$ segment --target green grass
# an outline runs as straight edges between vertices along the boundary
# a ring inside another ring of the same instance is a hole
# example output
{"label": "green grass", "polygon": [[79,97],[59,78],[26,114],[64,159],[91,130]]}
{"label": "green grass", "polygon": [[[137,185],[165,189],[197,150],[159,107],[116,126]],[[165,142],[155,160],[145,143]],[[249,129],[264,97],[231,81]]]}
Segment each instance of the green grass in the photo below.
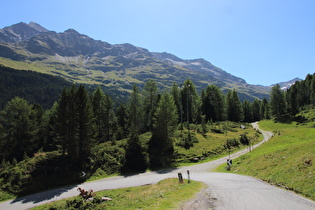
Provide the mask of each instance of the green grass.
{"label": "green grass", "polygon": [[19,61],[13,61],[13,60],[1,57],[0,58],[0,64],[1,64],[5,66],[19,70],[30,70],[35,71],[40,73],[44,73],[52,75],[56,75],[52,73],[51,72],[55,69],[38,64],[34,62],[28,62],[30,63]]}
{"label": "green grass", "polygon": [[[104,196],[112,198],[112,201],[107,201],[84,209],[152,209],[175,209],[181,207],[179,206],[188,201],[194,197],[201,189],[205,187],[204,183],[193,181],[190,183],[179,184],[178,179],[165,179],[154,185],[150,185],[142,186],[102,191],[95,193],[100,197]],[[47,209],[69,209],[68,203],[72,201],[76,202],[82,198],[75,197],[66,199],[58,201],[37,207],[33,208],[38,210]]]}
{"label": "green grass", "polygon": [[[273,184],[284,188],[292,190],[309,198],[315,200],[315,128],[313,128],[312,122],[306,123],[300,123],[294,122],[287,124],[275,123],[271,121],[263,121],[259,123],[260,128],[267,131],[273,131],[275,136],[255,150],[234,160],[231,171],[237,173],[244,174],[256,177]],[[226,171],[223,164],[216,170],[221,171]]]}
{"label": "green grass", "polygon": [[15,199],[17,198],[17,196],[8,192],[4,191],[0,189],[0,202],[8,200]]}
{"label": "green grass", "polygon": [[[196,157],[205,159],[200,162],[206,162],[212,160],[222,157],[228,154],[228,150],[224,146],[227,139],[239,139],[241,134],[246,134],[253,142],[258,143],[259,138],[256,136],[257,132],[248,124],[246,125],[246,129],[240,129],[240,124],[231,122],[222,122],[216,125],[212,125],[211,127],[222,131],[222,133],[218,133],[210,132],[210,130],[204,135],[195,131],[191,132],[192,136],[199,142],[193,144],[194,146],[188,149],[179,146],[175,146],[176,153],[178,154],[176,160],[180,166],[186,165],[193,164],[191,159]],[[177,131],[175,143],[180,142],[180,131]],[[241,144],[239,148],[232,148],[230,152],[235,152],[245,147]],[[183,136],[187,135],[184,129]]]}

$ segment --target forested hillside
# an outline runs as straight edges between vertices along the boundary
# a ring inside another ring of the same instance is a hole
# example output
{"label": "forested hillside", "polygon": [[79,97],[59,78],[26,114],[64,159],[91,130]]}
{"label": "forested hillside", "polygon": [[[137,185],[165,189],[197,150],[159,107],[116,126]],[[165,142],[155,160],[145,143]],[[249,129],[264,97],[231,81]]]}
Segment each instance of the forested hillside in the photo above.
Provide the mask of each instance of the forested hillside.
{"label": "forested hillside", "polygon": [[47,109],[51,107],[54,102],[58,100],[60,94],[64,86],[70,87],[72,84],[59,77],[53,76],[47,74],[43,74],[31,71],[21,71],[10,68],[0,65],[0,109],[4,108],[4,106],[8,101],[17,96],[26,99],[31,103],[36,103],[40,104],[43,108]]}
{"label": "forested hillside", "polygon": [[271,99],[270,103],[271,113],[273,117],[274,117],[276,121],[289,121],[297,115],[300,111],[304,109],[308,106],[315,106],[315,74],[310,74],[306,76],[305,80],[295,82],[287,91],[282,91],[279,85],[275,85],[271,90]]}
{"label": "forested hillside", "polygon": [[[39,105],[17,96],[8,101],[0,113],[0,156],[1,160],[0,177],[2,189],[15,194],[28,193],[38,190],[84,180],[92,176],[97,177],[105,174],[139,172],[149,168],[154,169],[174,166],[181,162],[189,162],[216,156],[244,145],[249,146],[258,139],[256,131],[249,128],[241,129],[240,125],[249,122],[267,119],[283,120],[293,118],[298,111],[314,103],[315,75],[308,75],[304,81],[298,82],[285,92],[280,90],[279,86],[274,86],[271,92],[271,101],[257,99],[252,102],[246,101],[240,101],[238,94],[235,90],[230,90],[225,95],[220,88],[214,85],[210,85],[199,94],[196,90],[195,84],[189,78],[181,85],[174,83],[169,90],[160,91],[157,83],[153,80],[146,82],[142,90],[137,85],[133,85],[128,102],[114,105],[114,100],[99,87],[90,92],[82,85],[75,85],[69,86],[67,82],[52,107],[45,110]],[[22,80],[28,78],[27,72],[23,72],[27,75],[20,78],[20,83],[31,88],[33,83],[37,83],[36,76],[28,81]],[[9,75],[2,80],[10,80],[10,69],[4,68],[4,75]],[[38,86],[45,90],[45,86],[40,82]],[[45,76],[47,82],[55,80]],[[85,171],[86,176],[82,177],[80,171]],[[32,185],[35,181],[41,185]],[[60,175],[65,176],[61,181]],[[62,80],[56,79],[62,84]]]}

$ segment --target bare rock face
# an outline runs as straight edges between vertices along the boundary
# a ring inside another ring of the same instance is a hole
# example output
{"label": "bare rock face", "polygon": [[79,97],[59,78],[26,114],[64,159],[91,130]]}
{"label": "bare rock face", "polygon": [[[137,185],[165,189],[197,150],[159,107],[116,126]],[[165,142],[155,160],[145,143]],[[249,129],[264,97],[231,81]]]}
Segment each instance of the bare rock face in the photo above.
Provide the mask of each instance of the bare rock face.
{"label": "bare rock face", "polygon": [[22,22],[11,26],[0,29],[0,42],[10,43],[14,43],[27,40],[36,35],[47,32],[49,31],[38,24],[33,22],[31,22],[28,24]]}

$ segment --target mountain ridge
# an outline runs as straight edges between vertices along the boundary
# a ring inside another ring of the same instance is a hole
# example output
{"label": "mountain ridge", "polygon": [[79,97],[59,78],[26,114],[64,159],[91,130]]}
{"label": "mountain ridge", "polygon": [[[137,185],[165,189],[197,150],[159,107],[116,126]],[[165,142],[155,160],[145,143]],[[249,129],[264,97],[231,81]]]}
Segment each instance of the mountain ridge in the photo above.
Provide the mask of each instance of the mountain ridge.
{"label": "mountain ridge", "polygon": [[[2,38],[0,45],[0,56],[5,58],[23,63],[30,68],[31,64],[47,69],[47,73],[59,75],[73,82],[104,85],[108,87],[123,91],[130,91],[133,82],[143,86],[145,82],[151,79],[155,79],[162,89],[170,87],[174,81],[179,84],[184,82],[185,79],[189,78],[195,83],[198,90],[204,89],[207,85],[212,84],[219,86],[224,91],[231,89],[236,89],[243,99],[253,100],[255,98],[269,98],[269,87],[253,85],[247,84],[245,80],[235,76],[215,66],[202,58],[189,60],[185,60],[169,53],[163,53],[151,52],[144,48],[138,47],[128,43],[113,45],[103,41],[93,39],[86,35],[80,33],[73,29],[69,29],[59,33],[48,30],[36,23],[32,22],[28,24],[20,23],[0,30],[0,32],[7,31],[12,31],[15,33],[7,33],[7,39]],[[3,65],[10,63],[1,59]],[[4,42],[4,40],[14,40]]]}
{"label": "mountain ridge", "polygon": [[20,23],[0,29],[0,42],[13,43],[26,40],[30,38],[35,35],[42,33],[48,32],[49,31],[40,25],[34,22],[30,22],[29,24],[23,23],[25,22],[20,22]]}
{"label": "mountain ridge", "polygon": [[297,77],[293,79],[286,82],[282,82],[275,84],[274,84],[270,86],[272,87],[278,84],[282,90],[286,90],[290,88],[294,83],[295,85],[295,82],[303,80]]}

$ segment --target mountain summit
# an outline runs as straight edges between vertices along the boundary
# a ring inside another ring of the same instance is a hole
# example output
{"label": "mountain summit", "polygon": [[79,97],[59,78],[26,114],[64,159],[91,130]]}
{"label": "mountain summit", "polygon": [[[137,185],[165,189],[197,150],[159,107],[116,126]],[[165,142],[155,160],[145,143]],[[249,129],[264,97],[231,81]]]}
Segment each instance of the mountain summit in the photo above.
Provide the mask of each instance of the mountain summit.
{"label": "mountain summit", "polygon": [[7,27],[0,29],[0,42],[13,43],[14,43],[27,40],[36,35],[47,32],[49,31],[38,24],[34,22],[30,22],[29,24],[23,22]]}
{"label": "mountain summit", "polygon": [[[119,44],[113,45],[103,41],[95,40],[86,35],[81,34],[72,28],[60,33],[48,30],[36,23],[32,22],[28,24],[24,23],[20,23],[0,29],[0,63],[9,67],[20,66],[20,69],[33,70],[55,75],[61,76],[73,82],[81,83],[102,85],[106,86],[108,90],[124,93],[128,92],[131,88],[133,83],[137,83],[141,87],[150,79],[156,80],[160,88],[169,88],[174,81],[180,86],[188,77],[195,83],[197,90],[205,89],[209,84],[215,84],[225,91],[229,89],[236,89],[239,93],[241,98],[251,100],[255,98],[268,98],[269,91],[269,87],[250,85],[243,79],[232,75],[203,59],[183,60],[174,55],[167,53],[162,53],[150,52],[146,49],[129,44]],[[14,66],[12,60],[16,62]]]}

